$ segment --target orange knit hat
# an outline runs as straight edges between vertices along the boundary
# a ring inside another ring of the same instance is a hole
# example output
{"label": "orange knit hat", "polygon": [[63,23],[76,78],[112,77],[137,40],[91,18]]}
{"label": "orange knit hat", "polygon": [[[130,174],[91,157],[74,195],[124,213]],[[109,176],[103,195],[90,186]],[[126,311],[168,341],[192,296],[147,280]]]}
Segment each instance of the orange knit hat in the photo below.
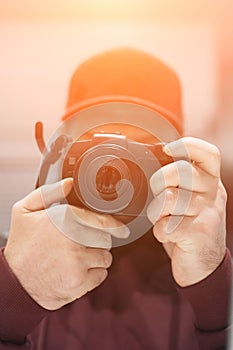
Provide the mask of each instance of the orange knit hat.
{"label": "orange knit hat", "polygon": [[126,48],[114,49],[92,57],[80,65],[75,71],[71,80],[66,108],[66,112],[62,119],[65,120],[83,109],[99,104],[110,102],[130,102],[147,107],[161,114],[173,124],[178,131],[182,133],[182,119],[181,96],[181,90],[179,80],[173,70],[161,61],[149,54],[138,50]]}

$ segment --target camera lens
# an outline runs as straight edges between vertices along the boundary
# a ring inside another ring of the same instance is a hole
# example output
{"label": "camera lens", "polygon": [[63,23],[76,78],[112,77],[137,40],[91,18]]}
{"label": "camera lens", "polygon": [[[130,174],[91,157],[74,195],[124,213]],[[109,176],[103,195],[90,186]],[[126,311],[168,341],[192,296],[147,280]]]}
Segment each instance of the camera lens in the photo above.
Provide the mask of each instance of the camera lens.
{"label": "camera lens", "polygon": [[114,167],[109,165],[106,165],[101,167],[98,171],[96,175],[96,188],[102,198],[106,200],[113,200],[117,198],[117,192],[116,187],[117,183],[122,179],[120,172]]}

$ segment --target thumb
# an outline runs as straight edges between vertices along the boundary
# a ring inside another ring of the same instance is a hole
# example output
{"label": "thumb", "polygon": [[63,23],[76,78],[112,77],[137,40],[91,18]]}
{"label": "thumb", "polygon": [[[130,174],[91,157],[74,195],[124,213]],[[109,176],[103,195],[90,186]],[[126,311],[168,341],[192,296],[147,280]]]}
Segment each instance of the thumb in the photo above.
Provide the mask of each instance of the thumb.
{"label": "thumb", "polygon": [[44,185],[38,188],[26,196],[21,202],[22,208],[28,212],[41,210],[49,207],[53,204],[62,201],[68,195],[72,188],[73,182],[73,178],[67,178],[52,184]]}

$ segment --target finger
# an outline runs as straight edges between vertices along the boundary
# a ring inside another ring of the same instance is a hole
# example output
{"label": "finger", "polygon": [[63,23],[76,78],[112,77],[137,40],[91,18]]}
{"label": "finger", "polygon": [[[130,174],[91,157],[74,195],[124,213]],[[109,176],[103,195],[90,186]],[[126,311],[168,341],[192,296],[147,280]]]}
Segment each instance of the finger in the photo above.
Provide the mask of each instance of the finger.
{"label": "finger", "polygon": [[150,221],[154,224],[162,218],[170,215],[183,216],[195,216],[199,213],[203,206],[205,201],[202,195],[198,193],[192,192],[186,190],[175,188],[168,188],[157,196],[152,200],[147,209],[147,215]]}
{"label": "finger", "polygon": [[74,214],[77,208],[65,204],[61,205],[53,206],[45,210],[50,220],[57,230],[66,237],[75,242],[86,247],[101,248],[110,249],[112,245],[112,241],[110,233],[109,233],[97,228],[84,225],[77,220],[76,214]]}
{"label": "finger", "polygon": [[163,149],[165,153],[174,158],[187,158],[187,157],[191,160],[196,162],[198,166],[209,174],[216,177],[220,177],[220,153],[217,147],[203,140],[191,137],[185,137],[176,141],[166,144]]}
{"label": "finger", "polygon": [[184,160],[180,160],[166,165],[165,165],[153,174],[150,179],[150,183],[151,189],[154,195],[157,195],[162,192],[165,188],[172,187],[178,187],[186,190],[198,192],[203,193],[212,192],[216,189],[219,179],[211,176],[197,166]]}
{"label": "finger", "polygon": [[94,268],[88,270],[86,285],[85,284],[86,292],[87,292],[92,290],[99,286],[106,278],[108,274],[107,270],[103,268]]}
{"label": "finger", "polygon": [[73,178],[67,178],[53,184],[45,185],[38,188],[32,192],[23,199],[20,202],[24,210],[29,212],[41,210],[49,207],[53,204],[64,200],[67,195],[71,191],[73,183]]}
{"label": "finger", "polygon": [[129,228],[121,222],[117,220],[112,216],[107,214],[102,214],[96,213],[84,208],[80,208],[72,206],[69,207],[72,209],[73,216],[75,219],[75,221],[86,227],[87,227],[99,230],[110,234],[115,237],[120,238],[126,238],[129,236],[130,232]]}
{"label": "finger", "polygon": [[[216,236],[213,240],[212,232],[213,234],[215,229],[219,224],[219,219],[217,215],[215,210],[208,209],[202,210],[199,215],[195,216],[167,216],[156,222],[153,228],[153,232],[155,236],[159,241],[163,243],[168,242],[177,243],[181,249],[185,250],[196,249],[194,243],[195,241],[197,245],[203,246],[203,244],[208,245],[214,244],[216,247]],[[208,214],[209,220],[205,220]]]}
{"label": "finger", "polygon": [[[199,232],[195,229],[195,221],[197,217],[195,216],[187,217],[189,216],[166,216],[156,222],[153,228],[153,232],[158,241],[162,243],[168,243],[166,242],[177,243],[181,243],[186,244],[194,238],[196,240],[201,239],[197,236],[203,233]],[[195,236],[193,236],[193,232],[190,232],[190,227],[192,227],[192,231],[196,230],[195,231]]]}
{"label": "finger", "polygon": [[106,269],[110,267],[112,263],[112,254],[106,249],[87,248],[85,251],[85,261],[87,268],[87,269],[98,268],[106,268]]}

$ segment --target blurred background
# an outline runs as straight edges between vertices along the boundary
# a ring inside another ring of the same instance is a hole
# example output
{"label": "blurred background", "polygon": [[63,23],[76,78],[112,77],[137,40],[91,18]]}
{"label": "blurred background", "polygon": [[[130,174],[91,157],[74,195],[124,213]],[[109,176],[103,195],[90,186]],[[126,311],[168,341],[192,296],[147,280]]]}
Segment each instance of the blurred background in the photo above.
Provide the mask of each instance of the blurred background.
{"label": "blurred background", "polygon": [[11,205],[34,188],[40,160],[40,154],[34,139],[34,123],[39,120],[44,122],[46,140],[59,125],[60,118],[64,111],[69,80],[76,66],[91,55],[111,48],[125,46],[142,49],[157,56],[171,66],[179,75],[183,91],[183,106],[186,134],[203,138],[216,144],[222,152],[222,174],[224,183],[228,191],[228,221],[229,245],[231,245],[230,237],[233,230],[233,155],[233,23],[232,19],[233,7],[232,1],[227,0],[223,2],[210,0],[202,1],[168,0],[91,0],[72,0],[8,1],[0,0],[0,41],[1,45],[0,66],[0,193],[0,229],[1,245],[9,230]]}

